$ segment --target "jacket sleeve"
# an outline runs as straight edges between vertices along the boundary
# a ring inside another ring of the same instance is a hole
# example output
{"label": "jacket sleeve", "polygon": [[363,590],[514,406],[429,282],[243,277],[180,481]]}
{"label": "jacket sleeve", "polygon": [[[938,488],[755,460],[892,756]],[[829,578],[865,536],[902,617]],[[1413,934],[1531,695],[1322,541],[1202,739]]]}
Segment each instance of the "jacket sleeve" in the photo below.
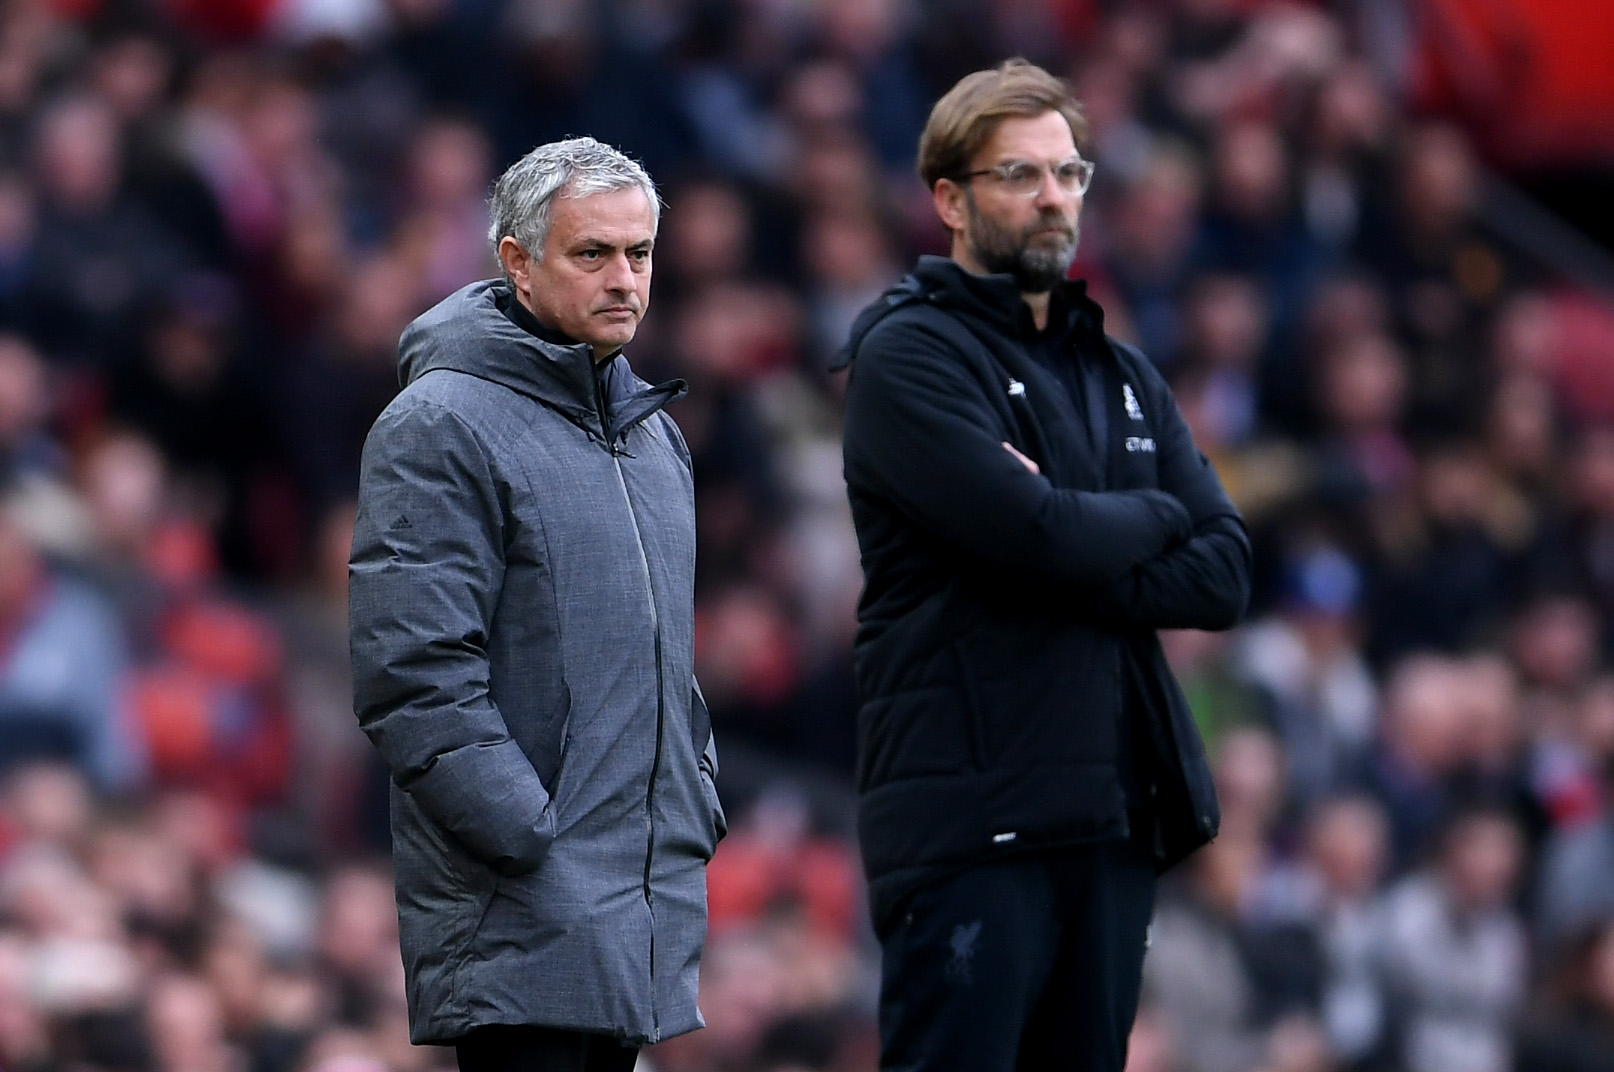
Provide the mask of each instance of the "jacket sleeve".
{"label": "jacket sleeve", "polygon": [[1159,486],[1184,505],[1193,522],[1193,537],[1185,543],[1132,566],[1115,581],[1100,588],[1096,603],[1100,623],[1140,629],[1193,628],[1211,630],[1229,629],[1243,616],[1250,594],[1251,546],[1242,520],[1209,460],[1199,451],[1167,385],[1156,377],[1150,388],[1155,400]]}
{"label": "jacket sleeve", "polygon": [[950,343],[925,326],[904,318],[883,323],[862,344],[848,391],[844,455],[847,482],[892,503],[915,524],[979,562],[1035,583],[1085,588],[1104,582],[1189,536],[1188,518],[1181,504],[1158,490],[1091,492],[1056,487],[1045,477],[1031,472],[1002,446],[1005,431]]}
{"label": "jacket sleeve", "polygon": [[424,403],[395,405],[380,417],[364,447],[357,518],[350,570],[350,642],[357,718],[389,767],[395,782],[431,817],[490,865],[511,875],[535,869],[543,859],[554,833],[548,793],[489,696],[488,634],[503,579],[502,511],[485,453],[472,431],[452,412]]}

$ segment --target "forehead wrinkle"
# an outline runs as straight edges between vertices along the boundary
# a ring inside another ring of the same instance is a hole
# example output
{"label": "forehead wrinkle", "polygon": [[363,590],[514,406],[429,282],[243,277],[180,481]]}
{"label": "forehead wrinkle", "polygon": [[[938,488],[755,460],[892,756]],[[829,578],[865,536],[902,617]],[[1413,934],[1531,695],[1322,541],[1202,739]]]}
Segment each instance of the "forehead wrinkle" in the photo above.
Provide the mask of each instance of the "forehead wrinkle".
{"label": "forehead wrinkle", "polygon": [[[1051,146],[1057,145],[1054,159],[1061,162],[1078,151],[1068,126],[1058,112],[1051,112],[1037,117],[1008,117],[998,124],[981,148],[980,157],[995,161],[984,166],[996,166],[1017,159],[1033,159],[1039,150],[1046,150]],[[1053,116],[1058,122],[1049,121],[1048,116]]]}
{"label": "forehead wrinkle", "polygon": [[651,247],[654,241],[653,237],[611,236],[597,232],[580,232],[567,244],[572,248],[590,248],[594,247],[613,250]]}
{"label": "forehead wrinkle", "polygon": [[[590,231],[618,231],[647,230],[653,237],[660,221],[649,201],[636,188],[621,189],[557,198],[551,228],[577,232]],[[637,204],[629,205],[632,199],[624,196],[637,194]]]}
{"label": "forehead wrinkle", "polygon": [[1082,159],[1079,153],[1074,151],[1062,155],[1052,156],[1042,156],[1029,152],[1013,152],[1004,150],[996,164],[988,165],[993,167],[1019,163],[1042,164],[1047,166],[1054,167]]}

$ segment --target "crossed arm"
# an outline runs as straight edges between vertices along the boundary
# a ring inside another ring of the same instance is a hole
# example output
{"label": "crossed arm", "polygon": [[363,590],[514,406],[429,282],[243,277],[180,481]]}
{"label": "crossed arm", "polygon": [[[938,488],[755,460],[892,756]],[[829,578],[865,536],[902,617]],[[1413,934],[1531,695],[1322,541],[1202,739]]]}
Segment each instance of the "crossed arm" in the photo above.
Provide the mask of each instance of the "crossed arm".
{"label": "crossed arm", "polygon": [[1243,613],[1249,594],[1250,548],[1243,524],[1210,463],[1198,449],[1164,382],[1146,385],[1155,404],[1159,488],[1093,492],[1056,487],[1028,457],[1003,439],[1001,425],[960,361],[938,358],[948,344],[919,325],[907,325],[870,338],[859,358],[846,409],[846,477],[891,501],[923,530],[941,538],[1012,585],[1059,600],[1096,626],[1121,631],[1168,628],[1228,629]]}

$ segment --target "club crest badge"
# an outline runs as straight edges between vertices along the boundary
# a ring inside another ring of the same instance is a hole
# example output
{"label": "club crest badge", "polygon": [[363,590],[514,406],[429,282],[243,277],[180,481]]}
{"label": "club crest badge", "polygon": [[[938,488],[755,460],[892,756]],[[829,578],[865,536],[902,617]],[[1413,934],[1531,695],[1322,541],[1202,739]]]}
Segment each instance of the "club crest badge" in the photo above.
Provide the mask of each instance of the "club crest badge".
{"label": "club crest badge", "polygon": [[1145,418],[1143,412],[1133,391],[1129,384],[1122,384],[1124,406],[1127,416],[1134,421],[1141,421]]}
{"label": "club crest badge", "polygon": [[973,964],[983,925],[982,921],[978,919],[969,923],[956,925],[949,940],[952,955],[945,966],[945,975],[950,982],[960,985],[973,984]]}

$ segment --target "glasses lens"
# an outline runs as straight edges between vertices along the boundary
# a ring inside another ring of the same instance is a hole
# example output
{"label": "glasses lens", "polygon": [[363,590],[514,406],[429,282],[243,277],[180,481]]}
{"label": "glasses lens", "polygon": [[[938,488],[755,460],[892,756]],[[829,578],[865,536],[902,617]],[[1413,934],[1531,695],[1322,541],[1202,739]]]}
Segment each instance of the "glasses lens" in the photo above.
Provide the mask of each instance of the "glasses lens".
{"label": "glasses lens", "polygon": [[1041,167],[1028,163],[1021,162],[1006,165],[1001,172],[1005,183],[1013,193],[1023,195],[1033,193],[1041,186],[1043,172]]}
{"label": "glasses lens", "polygon": [[[1027,162],[1011,162],[985,171],[966,173],[970,175],[993,174],[1011,193],[1023,196],[1032,196],[1042,189],[1045,171],[1043,166]],[[1049,167],[1058,186],[1068,193],[1086,193],[1094,171],[1093,162],[1076,157]]]}
{"label": "glasses lens", "polygon": [[1092,164],[1086,160],[1074,159],[1060,164],[1056,170],[1056,179],[1060,186],[1068,192],[1077,193],[1085,193],[1090,182],[1093,170]]}

